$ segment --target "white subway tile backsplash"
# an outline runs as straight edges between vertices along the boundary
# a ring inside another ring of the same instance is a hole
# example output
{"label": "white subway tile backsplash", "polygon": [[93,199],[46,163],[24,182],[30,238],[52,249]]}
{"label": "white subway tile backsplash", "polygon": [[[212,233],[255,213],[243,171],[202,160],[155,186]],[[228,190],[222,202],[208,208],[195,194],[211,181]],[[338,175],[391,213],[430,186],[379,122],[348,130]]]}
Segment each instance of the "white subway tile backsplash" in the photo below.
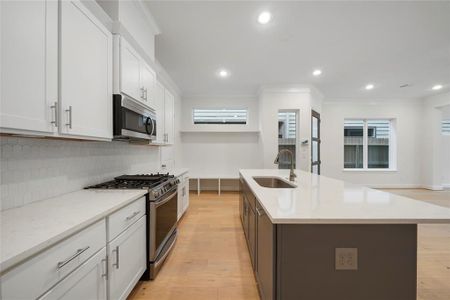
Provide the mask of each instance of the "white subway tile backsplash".
{"label": "white subway tile backsplash", "polygon": [[102,182],[123,174],[146,173],[158,170],[160,166],[160,148],[130,144],[122,142],[89,142],[9,137],[0,137],[0,211],[81,189],[86,186]]}

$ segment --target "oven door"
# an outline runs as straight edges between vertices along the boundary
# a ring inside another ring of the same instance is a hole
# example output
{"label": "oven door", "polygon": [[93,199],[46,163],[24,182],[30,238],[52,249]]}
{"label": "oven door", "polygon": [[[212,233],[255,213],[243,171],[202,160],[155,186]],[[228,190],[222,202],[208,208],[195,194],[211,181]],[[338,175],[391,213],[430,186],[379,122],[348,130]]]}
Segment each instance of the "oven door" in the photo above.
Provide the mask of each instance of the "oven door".
{"label": "oven door", "polygon": [[150,228],[149,232],[150,236],[150,243],[149,260],[152,262],[156,261],[160,255],[164,256],[163,250],[166,243],[177,226],[177,211],[178,201],[177,186],[169,191],[162,197],[156,201],[150,202]]}

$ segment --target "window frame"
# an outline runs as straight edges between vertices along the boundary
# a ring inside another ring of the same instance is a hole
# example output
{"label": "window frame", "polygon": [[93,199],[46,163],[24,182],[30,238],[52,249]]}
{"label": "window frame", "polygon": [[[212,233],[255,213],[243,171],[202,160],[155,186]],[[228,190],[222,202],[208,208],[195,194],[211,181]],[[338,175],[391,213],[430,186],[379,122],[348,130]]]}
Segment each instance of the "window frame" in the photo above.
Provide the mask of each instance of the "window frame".
{"label": "window frame", "polygon": [[[343,162],[343,171],[354,172],[397,172],[397,153],[396,118],[388,118],[384,117],[374,118],[344,118],[344,120],[342,128],[345,129],[345,121],[363,121],[363,168],[345,168],[344,152],[342,156]],[[368,122],[375,120],[389,121],[389,168],[368,168]],[[342,149],[344,149],[345,145],[345,137],[346,136],[342,135],[343,140]]]}
{"label": "window frame", "polygon": [[443,119],[445,120],[441,120],[441,135],[448,136],[450,135],[450,130],[447,130],[447,128],[450,124],[450,119]]}
{"label": "window frame", "polygon": [[[232,126],[248,126],[249,124],[249,117],[250,113],[248,107],[192,107],[191,119],[192,125],[197,126],[221,126],[225,125]],[[226,122],[218,123],[220,122],[214,123],[196,123],[195,118],[195,111],[197,110],[209,110],[213,111],[234,110],[245,110],[246,115],[245,122],[246,123],[236,123]]]}

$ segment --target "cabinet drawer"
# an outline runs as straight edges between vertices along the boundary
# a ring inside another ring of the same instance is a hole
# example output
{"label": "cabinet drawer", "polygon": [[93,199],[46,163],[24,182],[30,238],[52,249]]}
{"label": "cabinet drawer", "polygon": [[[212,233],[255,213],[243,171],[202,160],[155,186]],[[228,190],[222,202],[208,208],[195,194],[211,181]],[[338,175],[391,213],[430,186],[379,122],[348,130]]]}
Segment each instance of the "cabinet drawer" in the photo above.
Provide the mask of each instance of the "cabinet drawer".
{"label": "cabinet drawer", "polygon": [[108,217],[108,241],[112,240],[131,225],[137,221],[146,213],[146,197],[143,197],[119,210]]}
{"label": "cabinet drawer", "polygon": [[106,230],[105,219],[102,220],[59,243],[22,264],[12,269],[1,277],[1,299],[34,299],[41,295],[66,276],[71,272],[90,258],[94,254],[106,246]]}
{"label": "cabinet drawer", "polygon": [[106,249],[104,248],[86,262],[81,265],[75,272],[73,272],[39,298],[37,300],[75,299],[106,300],[107,296],[107,285],[106,281],[107,271]]}

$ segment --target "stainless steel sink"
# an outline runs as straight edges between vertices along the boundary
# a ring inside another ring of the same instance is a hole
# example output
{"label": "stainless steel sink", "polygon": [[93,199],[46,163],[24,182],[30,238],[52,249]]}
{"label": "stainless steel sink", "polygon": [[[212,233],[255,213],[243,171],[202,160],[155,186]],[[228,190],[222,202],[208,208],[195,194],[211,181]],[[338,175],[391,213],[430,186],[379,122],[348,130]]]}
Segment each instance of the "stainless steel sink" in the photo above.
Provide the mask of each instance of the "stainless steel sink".
{"label": "stainless steel sink", "polygon": [[276,177],[253,177],[253,178],[260,186],[268,188],[296,188],[296,186],[287,182]]}

